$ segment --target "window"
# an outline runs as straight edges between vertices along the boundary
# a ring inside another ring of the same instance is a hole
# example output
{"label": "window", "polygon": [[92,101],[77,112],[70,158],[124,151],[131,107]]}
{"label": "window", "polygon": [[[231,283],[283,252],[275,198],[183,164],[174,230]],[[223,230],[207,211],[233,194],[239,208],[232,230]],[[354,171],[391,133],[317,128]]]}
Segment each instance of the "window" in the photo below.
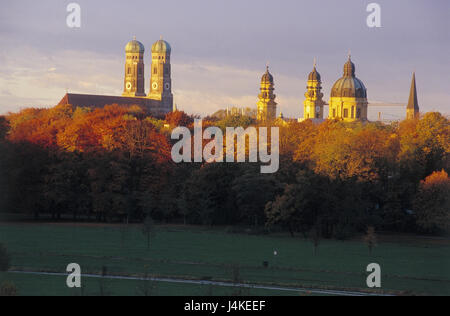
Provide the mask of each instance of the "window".
{"label": "window", "polygon": [[131,69],[132,68],[128,67],[128,74],[131,74]]}
{"label": "window", "polygon": [[141,75],[142,74],[142,70],[140,67],[138,70],[138,74]]}
{"label": "window", "polygon": [[333,117],[336,117],[336,109],[333,109]]}
{"label": "window", "polygon": [[157,74],[157,68],[155,66],[153,73],[156,74]]}
{"label": "window", "polygon": [[355,114],[355,109],[354,105],[351,109],[351,118],[354,118]]}
{"label": "window", "polygon": [[359,107],[357,110],[357,118],[359,119],[361,116],[361,110]]}
{"label": "window", "polygon": [[348,118],[348,113],[349,115],[348,110],[348,109],[344,109],[344,118]]}

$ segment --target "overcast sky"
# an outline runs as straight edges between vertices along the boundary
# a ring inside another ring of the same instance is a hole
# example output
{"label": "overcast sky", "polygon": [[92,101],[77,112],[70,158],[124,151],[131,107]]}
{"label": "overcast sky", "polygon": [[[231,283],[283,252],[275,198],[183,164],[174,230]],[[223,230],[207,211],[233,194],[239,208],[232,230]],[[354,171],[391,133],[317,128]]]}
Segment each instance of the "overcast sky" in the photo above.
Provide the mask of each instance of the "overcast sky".
{"label": "overcast sky", "polygon": [[[419,100],[422,111],[438,110],[450,114],[450,0],[377,0],[381,7],[381,28],[368,28],[366,6],[373,1],[353,0],[328,0],[318,1],[286,0],[163,0],[159,1],[137,0],[78,0],[73,1],[52,0],[2,1],[0,15],[0,114],[29,106],[51,106],[57,104],[65,92],[121,95],[123,89],[124,47],[134,35],[146,46],[146,91],[149,87],[150,47],[162,35],[172,46],[172,72],[175,101],[180,108],[192,113],[207,114],[228,106],[256,107],[260,79],[268,62],[275,79],[278,107],[286,116],[301,117],[307,77],[316,56],[322,78],[325,98],[328,102],[331,86],[340,77],[349,49],[356,67],[356,74],[366,85],[370,102],[407,103],[412,72],[416,71]],[[81,5],[82,24],[80,29],[69,29],[66,24],[66,7],[71,1]],[[404,108],[381,108],[384,116],[393,118],[403,115]]]}

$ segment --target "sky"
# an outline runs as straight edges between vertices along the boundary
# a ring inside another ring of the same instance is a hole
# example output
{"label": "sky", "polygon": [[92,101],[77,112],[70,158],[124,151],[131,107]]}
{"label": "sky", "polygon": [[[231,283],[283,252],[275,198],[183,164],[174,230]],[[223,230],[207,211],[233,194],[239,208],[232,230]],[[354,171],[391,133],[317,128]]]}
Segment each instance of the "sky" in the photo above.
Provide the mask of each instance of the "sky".
{"label": "sky", "polygon": [[[146,46],[146,92],[149,88],[150,46],[162,36],[172,47],[172,74],[174,99],[179,108],[189,113],[206,115],[229,106],[256,107],[260,79],[268,63],[275,80],[278,108],[287,117],[302,117],[307,76],[312,69],[314,57],[322,79],[324,98],[328,102],[332,84],[342,76],[342,69],[350,50],[356,69],[356,76],[363,81],[368,91],[369,102],[373,105],[387,103],[400,106],[370,106],[369,119],[381,113],[384,119],[401,119],[404,115],[411,82],[412,72],[416,72],[419,104],[422,112],[437,111],[450,115],[450,0],[340,0],[305,1],[301,0],[164,0],[160,1],[138,0],[121,1],[117,0],[17,0],[2,1],[0,13],[0,114],[31,107],[55,106],[66,92],[91,94],[122,95],[125,56],[124,47],[134,36]],[[71,29],[66,24],[67,4],[77,2],[81,8],[81,29]],[[370,2],[377,2],[381,8],[381,28],[369,28],[365,22],[369,13],[365,10]]]}

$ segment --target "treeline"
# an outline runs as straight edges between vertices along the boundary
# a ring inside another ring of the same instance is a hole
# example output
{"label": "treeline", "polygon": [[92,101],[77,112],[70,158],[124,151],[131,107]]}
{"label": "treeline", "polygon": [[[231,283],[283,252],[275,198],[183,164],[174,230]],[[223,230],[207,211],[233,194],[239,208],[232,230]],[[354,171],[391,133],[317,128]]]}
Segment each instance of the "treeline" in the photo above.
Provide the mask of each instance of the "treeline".
{"label": "treeline", "polygon": [[[280,121],[280,170],[274,174],[261,174],[259,165],[250,163],[238,164],[176,164],[171,161],[171,129],[177,126],[192,127],[194,118],[182,112],[171,113],[163,120],[154,118],[138,107],[125,108],[114,105],[100,109],[74,108],[70,106],[62,106],[49,109],[27,109],[0,119],[0,213],[59,219],[114,221],[141,221],[147,216],[162,222],[210,225],[234,225],[251,226],[260,231],[284,229],[294,234],[318,233],[325,237],[345,238],[356,232],[365,231],[369,225],[384,230],[434,233],[449,231],[450,183],[449,179],[450,127],[449,120],[438,113],[428,113],[419,120],[411,120],[389,125],[378,123],[346,123],[329,120],[317,126],[310,121],[286,124]],[[203,126],[246,126],[257,124],[250,117],[232,116],[221,120],[210,118],[204,119]]]}

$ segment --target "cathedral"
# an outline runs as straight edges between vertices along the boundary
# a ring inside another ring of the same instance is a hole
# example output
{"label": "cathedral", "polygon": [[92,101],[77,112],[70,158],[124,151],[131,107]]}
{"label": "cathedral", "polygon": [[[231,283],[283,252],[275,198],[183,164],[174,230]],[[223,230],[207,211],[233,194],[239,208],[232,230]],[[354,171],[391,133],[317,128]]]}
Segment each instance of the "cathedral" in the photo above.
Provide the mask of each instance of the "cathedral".
{"label": "cathedral", "polygon": [[[300,121],[311,119],[317,122],[321,122],[325,119],[324,108],[327,104],[329,107],[328,119],[336,119],[348,122],[357,121],[368,121],[368,108],[367,89],[361,80],[356,77],[356,68],[349,55],[346,63],[344,64],[342,77],[337,80],[332,87],[328,104],[323,99],[321,76],[317,70],[315,60],[312,72],[308,76],[305,97],[303,104],[304,116]],[[266,73],[262,77],[259,98],[257,105],[257,117],[258,121],[267,121],[284,120],[282,113],[278,119],[276,118],[277,104],[275,101],[274,86],[274,78],[267,67]],[[407,119],[413,119],[419,116],[419,108],[417,97],[415,74],[413,74],[409,99],[407,107]]]}
{"label": "cathedral", "polygon": [[173,110],[173,101],[171,71],[171,46],[165,41],[162,38],[153,44],[151,51],[150,82],[150,87],[147,95],[145,91],[145,69],[144,60],[145,46],[135,38],[125,46],[125,57],[124,84],[122,96],[89,95],[85,94],[73,94],[67,93],[59,103],[58,105],[64,105],[69,104],[78,107],[87,107],[100,108],[106,105],[116,104],[124,106],[137,105],[142,107],[149,111],[153,116],[162,117]]}

